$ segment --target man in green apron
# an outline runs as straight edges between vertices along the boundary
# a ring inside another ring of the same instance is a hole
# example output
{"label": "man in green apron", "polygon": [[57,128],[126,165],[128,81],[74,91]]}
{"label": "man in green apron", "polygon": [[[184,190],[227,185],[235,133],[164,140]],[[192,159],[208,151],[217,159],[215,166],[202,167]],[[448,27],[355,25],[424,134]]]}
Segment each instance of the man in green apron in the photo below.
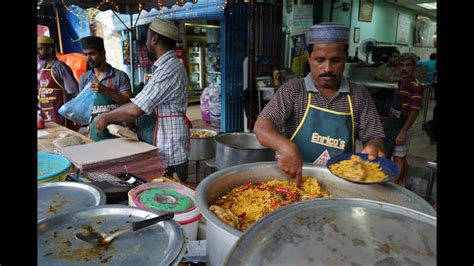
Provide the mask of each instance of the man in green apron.
{"label": "man in green apron", "polygon": [[[87,84],[90,83],[92,90],[96,93],[96,97],[92,113],[93,118],[102,113],[110,112],[119,106],[129,102],[132,95],[130,81],[126,73],[113,67],[106,62],[106,59],[103,39],[95,36],[81,38],[81,45],[91,69],[80,76],[79,89],[82,91]],[[102,131],[98,131],[92,122],[89,126],[89,138],[95,141],[99,141],[116,137],[110,134],[106,128]]]}
{"label": "man in green apron", "polygon": [[385,141],[385,149],[387,158],[392,158],[400,170],[400,176],[393,181],[401,186],[405,186],[405,178],[407,174],[408,166],[406,157],[408,150],[412,133],[411,127],[416,120],[421,108],[423,92],[423,87],[420,82],[415,77],[415,69],[417,61],[417,56],[413,53],[403,53],[399,59],[399,69],[402,79],[398,88],[394,95],[389,115],[383,124],[386,136]]}
{"label": "man in green apron", "polygon": [[369,154],[369,159],[373,160],[378,156],[384,156],[383,143],[384,132],[374,104],[366,88],[350,84],[343,76],[345,64],[348,53],[348,46],[349,28],[342,24],[328,23],[320,23],[311,27],[308,36],[308,60],[311,71],[305,78],[291,80],[281,86],[259,115],[254,128],[257,137],[261,144],[277,151],[280,155],[278,159],[278,167],[292,178],[296,178],[297,184],[301,184],[302,163],[307,162],[325,165],[330,158],[344,152],[355,152],[355,143],[358,138],[364,145],[362,152]]}
{"label": "man in green apron", "polygon": [[189,126],[186,114],[188,99],[187,89],[188,85],[188,78],[185,68],[175,53],[176,42],[179,38],[179,30],[173,22],[156,18],[152,22],[147,33],[146,47],[150,60],[156,60],[153,65],[153,74],[144,88],[132,101],[110,112],[99,115],[94,119],[94,124],[98,130],[104,130],[108,123],[137,120],[138,136],[141,141],[157,146],[162,157],[167,165],[167,175],[172,177],[175,172],[181,181],[186,181],[188,174],[188,160],[190,148],[190,137]]}

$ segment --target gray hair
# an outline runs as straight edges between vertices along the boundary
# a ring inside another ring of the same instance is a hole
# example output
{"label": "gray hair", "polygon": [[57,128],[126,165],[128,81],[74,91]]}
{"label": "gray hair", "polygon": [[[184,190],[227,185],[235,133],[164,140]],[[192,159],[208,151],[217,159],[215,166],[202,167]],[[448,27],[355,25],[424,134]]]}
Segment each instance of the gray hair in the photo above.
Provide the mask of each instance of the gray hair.
{"label": "gray hair", "polygon": [[411,60],[414,66],[416,66],[418,59],[416,54],[409,52],[405,52],[400,55],[398,61],[399,63],[403,61],[410,60]]}

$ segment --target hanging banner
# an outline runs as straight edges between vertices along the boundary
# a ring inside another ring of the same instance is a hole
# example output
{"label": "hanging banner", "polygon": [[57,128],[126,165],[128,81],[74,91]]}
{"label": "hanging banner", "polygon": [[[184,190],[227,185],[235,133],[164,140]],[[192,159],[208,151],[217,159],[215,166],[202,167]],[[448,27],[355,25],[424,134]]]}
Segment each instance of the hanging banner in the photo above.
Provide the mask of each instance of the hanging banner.
{"label": "hanging banner", "polygon": [[293,46],[292,51],[292,57],[291,68],[296,77],[298,78],[302,77],[307,73],[308,69],[308,62],[306,50],[306,41],[305,34],[303,34],[296,36],[292,36],[291,38]]}
{"label": "hanging banner", "polygon": [[290,36],[294,36],[304,34],[306,35],[309,30],[309,29],[313,24],[313,6],[314,5],[311,4],[307,5],[295,5],[293,6],[292,17],[290,23]]}

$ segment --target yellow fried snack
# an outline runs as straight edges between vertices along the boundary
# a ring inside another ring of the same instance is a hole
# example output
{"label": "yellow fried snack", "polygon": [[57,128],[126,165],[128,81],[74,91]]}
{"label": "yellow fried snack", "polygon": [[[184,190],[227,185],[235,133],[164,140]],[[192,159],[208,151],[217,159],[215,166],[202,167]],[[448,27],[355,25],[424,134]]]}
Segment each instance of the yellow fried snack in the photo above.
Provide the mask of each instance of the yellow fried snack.
{"label": "yellow fried snack", "polygon": [[359,156],[355,155],[352,155],[349,160],[344,160],[330,166],[330,169],[333,174],[352,180],[356,181],[365,182],[374,182],[381,181],[387,178],[387,176],[380,167],[379,163],[372,162],[364,160]]}
{"label": "yellow fried snack", "polygon": [[[298,201],[315,198],[331,196],[327,192],[323,191],[316,179],[308,178],[303,178],[302,189],[298,188],[295,183],[279,180],[274,180],[260,183],[255,185],[250,183],[236,187],[217,200],[210,208],[219,218],[231,226],[244,231],[252,224],[267,214],[278,208]],[[237,224],[232,220],[235,216],[238,220]]]}

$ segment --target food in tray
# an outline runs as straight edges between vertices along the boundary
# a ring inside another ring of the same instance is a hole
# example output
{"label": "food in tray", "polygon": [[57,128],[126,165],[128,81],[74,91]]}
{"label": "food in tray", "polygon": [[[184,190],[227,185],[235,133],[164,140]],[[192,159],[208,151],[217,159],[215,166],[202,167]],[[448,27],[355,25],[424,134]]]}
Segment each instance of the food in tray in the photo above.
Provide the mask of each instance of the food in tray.
{"label": "food in tray", "polygon": [[212,137],[212,133],[208,131],[193,131],[195,132],[191,132],[191,138],[203,138]]}
{"label": "food in tray", "polygon": [[210,210],[219,218],[234,228],[244,231],[251,225],[265,215],[280,207],[299,201],[315,198],[326,197],[330,197],[330,194],[324,191],[319,185],[316,179],[304,177],[301,189],[297,187],[295,183],[281,180],[275,180],[254,184],[250,183],[236,187],[218,199],[210,206]]}
{"label": "food in tray", "polygon": [[350,159],[341,161],[330,166],[330,169],[332,173],[341,177],[356,181],[367,182],[373,182],[382,181],[388,177],[382,170],[379,163],[372,162],[364,160],[360,157],[356,155],[351,155]]}

